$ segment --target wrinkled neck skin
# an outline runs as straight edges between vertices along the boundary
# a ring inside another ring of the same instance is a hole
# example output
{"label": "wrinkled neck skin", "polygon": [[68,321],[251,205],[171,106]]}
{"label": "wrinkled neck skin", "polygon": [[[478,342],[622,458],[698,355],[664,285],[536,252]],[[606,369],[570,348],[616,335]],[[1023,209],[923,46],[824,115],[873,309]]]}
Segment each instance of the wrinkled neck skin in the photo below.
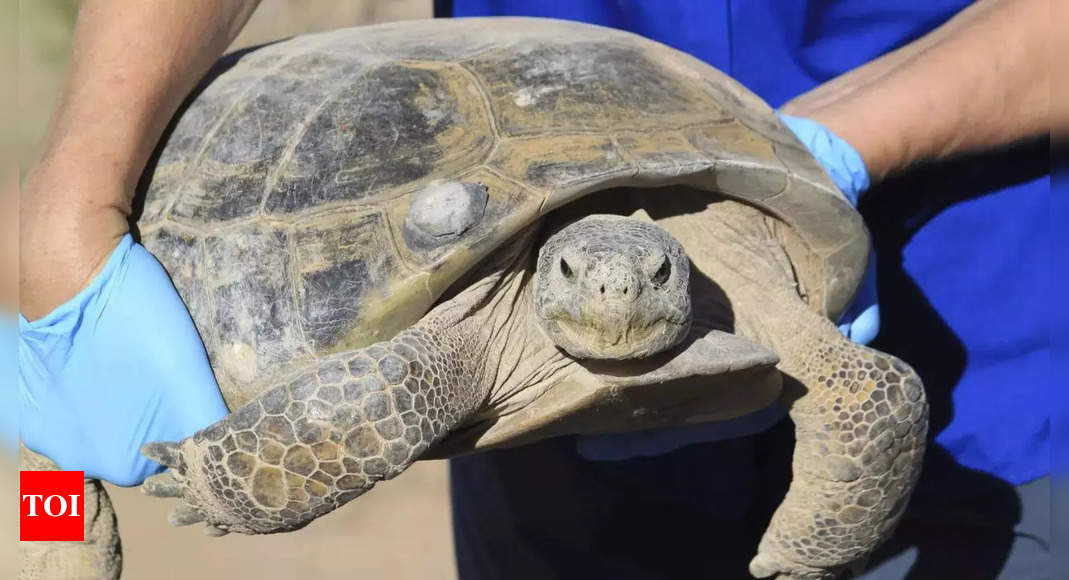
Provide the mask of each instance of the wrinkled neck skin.
{"label": "wrinkled neck skin", "polygon": [[[732,332],[758,343],[781,355],[781,369],[790,362],[784,354],[791,342],[805,340],[812,323],[811,314],[804,302],[790,261],[774,230],[776,220],[747,205],[729,200],[710,202],[707,193],[679,191],[672,194],[682,197],[693,196],[696,212],[659,216],[656,223],[674,235],[686,248],[692,264],[692,289],[695,315],[693,324],[700,330],[714,329]],[[795,331],[785,331],[799,315]]]}
{"label": "wrinkled neck skin", "polygon": [[493,256],[467,277],[457,282],[455,287],[463,289],[436,306],[417,326],[441,329],[453,335],[466,337],[475,360],[469,361],[473,386],[480,391],[479,396],[467,399],[481,403],[461,414],[463,424],[474,423],[484,418],[502,415],[524,407],[551,387],[579,370],[577,363],[558,348],[545,334],[536,323],[533,304],[535,265],[539,227],[535,226],[494,252]]}

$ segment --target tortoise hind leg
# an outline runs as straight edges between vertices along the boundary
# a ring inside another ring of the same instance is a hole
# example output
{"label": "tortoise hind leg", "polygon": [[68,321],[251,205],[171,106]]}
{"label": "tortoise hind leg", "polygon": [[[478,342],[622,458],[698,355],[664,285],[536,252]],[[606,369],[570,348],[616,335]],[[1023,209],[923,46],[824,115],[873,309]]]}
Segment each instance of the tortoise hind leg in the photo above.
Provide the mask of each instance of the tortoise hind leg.
{"label": "tortoise hind leg", "polygon": [[[117,580],[120,576],[122,565],[121,546],[116,516],[107,492],[99,480],[86,479],[84,483],[84,542],[19,542],[18,580]],[[42,455],[20,447],[19,470],[59,470],[54,463]]]}
{"label": "tortoise hind leg", "polygon": [[863,561],[889,536],[905,508],[919,474],[927,428],[927,404],[920,379],[910,367],[895,357],[848,341],[832,331],[807,339],[804,354],[790,357],[794,367],[783,370],[801,383],[789,413],[796,426],[796,444],[793,461],[793,480],[785,498],[776,511],[750,566],[752,575],[762,578],[778,574],[780,579],[832,579],[842,570]]}

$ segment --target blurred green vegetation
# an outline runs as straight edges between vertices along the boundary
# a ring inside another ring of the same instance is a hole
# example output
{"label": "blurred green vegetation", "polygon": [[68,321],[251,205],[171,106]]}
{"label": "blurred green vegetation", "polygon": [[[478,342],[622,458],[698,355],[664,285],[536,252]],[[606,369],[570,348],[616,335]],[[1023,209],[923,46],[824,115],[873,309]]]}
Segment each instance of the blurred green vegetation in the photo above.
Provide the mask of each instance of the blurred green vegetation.
{"label": "blurred green vegetation", "polygon": [[23,175],[35,156],[39,144],[46,127],[51,109],[61,84],[70,45],[72,31],[79,4],[78,0],[20,0],[18,7],[18,114],[16,121],[16,137],[20,174]]}

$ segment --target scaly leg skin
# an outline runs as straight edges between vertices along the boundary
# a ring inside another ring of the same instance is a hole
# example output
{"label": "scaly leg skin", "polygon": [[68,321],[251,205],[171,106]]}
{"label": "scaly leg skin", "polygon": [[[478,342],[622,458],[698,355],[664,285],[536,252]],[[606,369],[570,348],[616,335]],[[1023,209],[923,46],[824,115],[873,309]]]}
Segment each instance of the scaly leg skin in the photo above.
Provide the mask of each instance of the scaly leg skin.
{"label": "scaly leg skin", "polygon": [[477,357],[463,350],[463,342],[444,340],[420,328],[402,332],[394,340],[323,360],[315,369],[305,372],[287,384],[276,386],[223,420],[179,443],[149,443],[142,452],[172,469],[145,482],[144,491],[152,495],[184,497],[170,515],[171,524],[184,525],[207,519],[210,536],[224,532],[269,533],[295,530],[371,489],[377,481],[394,477],[477,406],[485,395],[473,386],[478,384],[470,361]]}
{"label": "scaly leg skin", "polygon": [[499,332],[515,313],[512,300],[525,288],[526,263],[534,228],[510,247],[497,252],[486,268],[492,272],[469,285],[456,296],[438,305],[413,327],[384,342],[358,350],[326,357],[264,393],[227,417],[179,443],[159,442],[144,445],[142,453],[172,469],[146,480],[142,490],[149,495],[183,498],[170,514],[171,524],[184,525],[207,520],[209,536],[232,532],[259,534],[295,530],[366,492],[379,481],[399,475],[431,445],[485,403],[492,382],[487,353],[501,352],[507,333]]}
{"label": "scaly leg skin", "polygon": [[[17,579],[22,580],[117,580],[120,576],[122,566],[121,547],[116,517],[107,492],[99,480],[86,479],[84,483],[84,542],[19,542],[19,565]],[[57,466],[44,456],[22,447],[20,451],[20,470],[59,470]]]}
{"label": "scaly leg skin", "polygon": [[811,580],[836,578],[845,568],[858,566],[890,535],[904,510],[919,474],[927,430],[928,408],[922,384],[916,372],[897,358],[843,339],[825,320],[820,338],[810,336],[804,355],[793,357],[795,368],[783,370],[803,384],[806,391],[792,405],[790,415],[796,427],[796,444],[793,461],[793,481],[761,541],[757,556],[751,561],[750,572],[761,579],[778,573],[777,579]]}

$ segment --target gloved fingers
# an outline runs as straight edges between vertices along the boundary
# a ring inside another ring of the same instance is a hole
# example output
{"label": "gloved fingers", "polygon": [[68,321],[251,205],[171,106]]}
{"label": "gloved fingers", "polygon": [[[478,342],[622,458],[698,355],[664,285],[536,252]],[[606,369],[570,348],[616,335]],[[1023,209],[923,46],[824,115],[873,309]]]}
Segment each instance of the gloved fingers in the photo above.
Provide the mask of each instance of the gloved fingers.
{"label": "gloved fingers", "polygon": [[796,117],[781,113],[776,113],[822,165],[840,191],[855,205],[860,194],[867,190],[870,184],[868,172],[862,157],[854,147],[819,123],[810,119]]}
{"label": "gloved fingers", "polygon": [[216,383],[202,343],[186,307],[160,263],[128,235],[122,239],[99,274],[77,296],[38,321],[20,319],[18,341],[20,408],[30,420],[21,431],[26,446],[49,456],[64,469],[84,470],[87,477],[101,478],[120,485],[137,485],[146,477],[163,470],[163,466],[137,452],[146,441],[179,440],[225,416],[227,411]]}
{"label": "gloved fingers", "polygon": [[853,342],[860,344],[866,345],[872,342],[878,334],[880,327],[880,309],[878,304],[874,304],[861,312],[850,324],[840,324],[839,327],[841,333]]}
{"label": "gloved fingers", "polygon": [[61,381],[61,375],[70,363],[75,351],[76,342],[81,337],[91,338],[104,303],[99,298],[109,287],[118,273],[123,269],[128,254],[133,244],[132,238],[128,235],[122,238],[110,255],[104,266],[84,289],[40,319],[29,321],[20,313],[18,317],[18,354],[20,395],[31,403],[44,395],[43,390],[55,388]]}
{"label": "gloved fingers", "polygon": [[875,253],[871,253],[866,271],[857,295],[840,319],[839,328],[841,333],[854,342],[860,344],[869,344],[878,334],[880,327],[880,311],[878,301],[876,278],[876,260]]}
{"label": "gloved fingers", "polygon": [[[143,441],[160,440],[181,440],[196,431],[225,417],[228,411],[220,393],[202,342],[189,313],[165,271],[158,261],[142,247],[138,245],[131,249],[129,258],[131,275],[127,277],[118,297],[132,307],[122,309],[109,331],[121,335],[116,340],[138,340],[143,360],[148,363],[141,376],[152,377],[161,396],[152,429],[146,431]],[[153,328],[144,328],[143,312],[153,312],[151,322],[154,327],[168,329],[164,334]]]}

